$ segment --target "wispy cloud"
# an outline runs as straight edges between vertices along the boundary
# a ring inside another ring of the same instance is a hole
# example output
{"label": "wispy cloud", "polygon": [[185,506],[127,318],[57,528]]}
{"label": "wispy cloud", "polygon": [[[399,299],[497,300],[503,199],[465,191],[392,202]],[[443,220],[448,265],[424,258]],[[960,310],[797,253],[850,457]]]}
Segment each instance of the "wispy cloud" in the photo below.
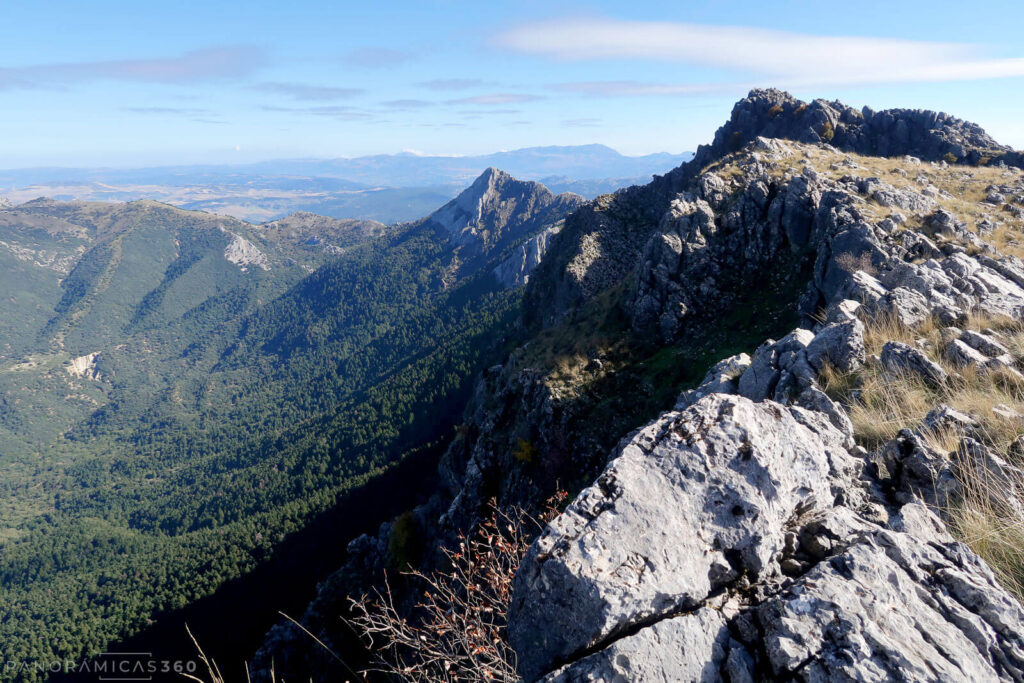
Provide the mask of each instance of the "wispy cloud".
{"label": "wispy cloud", "polygon": [[447,91],[451,91],[464,90],[492,85],[493,83],[478,79],[454,78],[449,78],[445,79],[436,79],[420,82],[415,85],[432,90]]}
{"label": "wispy cloud", "polygon": [[523,110],[508,108],[494,108],[490,109],[481,109],[463,110],[455,112],[461,117],[467,119],[471,119],[482,118],[483,116],[506,115],[504,116],[521,114]]}
{"label": "wispy cloud", "polygon": [[524,103],[537,101],[545,99],[543,96],[528,94],[516,93],[494,93],[449,100],[447,104],[478,105],[490,106],[499,105]]}
{"label": "wispy cloud", "polygon": [[177,84],[211,80],[234,79],[248,76],[266,64],[267,58],[264,50],[258,47],[241,45],[215,47],[187,52],[174,57],[43,64],[0,68],[0,89],[39,87],[50,87],[99,80],[128,81]]}
{"label": "wispy cloud", "polygon": [[[785,86],[898,82],[930,82],[985,79],[1024,76],[1024,58],[988,58],[979,45],[846,36],[822,36],[738,26],[720,26],[667,22],[645,22],[604,19],[565,19],[525,24],[495,36],[496,45],[516,52],[565,60],[635,59],[678,62],[724,69],[765,78]],[[682,94],[667,90],[661,94]]]}
{"label": "wispy cloud", "polygon": [[414,56],[410,53],[383,47],[366,47],[350,51],[342,57],[342,61],[352,66],[368,68],[382,68],[393,67],[413,60]]}
{"label": "wispy cloud", "polygon": [[350,98],[365,93],[363,89],[311,85],[298,83],[272,82],[265,82],[253,86],[256,90],[288,96],[296,100],[309,101],[326,101]]}
{"label": "wispy cloud", "polygon": [[569,127],[594,127],[599,126],[602,122],[600,118],[586,117],[582,118],[570,119],[562,121],[562,125]]}
{"label": "wispy cloud", "polygon": [[388,109],[397,110],[403,110],[421,109],[435,105],[429,101],[418,99],[398,99],[381,102],[380,105]]}
{"label": "wispy cloud", "polygon": [[168,115],[199,116],[209,114],[207,109],[193,108],[163,107],[153,106],[149,107],[123,107],[122,110],[133,113],[144,114]]}
{"label": "wispy cloud", "polygon": [[626,81],[588,81],[557,84],[551,87],[557,91],[609,97],[624,96],[662,95],[682,95],[705,94],[724,92],[741,91],[752,87],[753,83],[678,84],[651,83],[625,80]]}
{"label": "wispy cloud", "polygon": [[369,120],[375,118],[374,114],[355,107],[345,106],[290,107],[272,106],[268,105],[261,107],[262,111],[288,113],[332,118],[341,121],[352,121]]}

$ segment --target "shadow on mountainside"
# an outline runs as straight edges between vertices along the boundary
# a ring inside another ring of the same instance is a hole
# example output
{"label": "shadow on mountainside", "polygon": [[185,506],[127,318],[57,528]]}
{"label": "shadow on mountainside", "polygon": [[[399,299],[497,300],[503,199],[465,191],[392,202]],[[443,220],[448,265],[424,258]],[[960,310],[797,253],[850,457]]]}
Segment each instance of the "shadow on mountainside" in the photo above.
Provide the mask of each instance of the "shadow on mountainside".
{"label": "shadow on mountainside", "polygon": [[[316,585],[345,562],[347,542],[363,533],[374,533],[380,523],[425,500],[436,489],[437,463],[444,444],[435,444],[409,456],[389,471],[347,495],[341,503],[286,539],[271,559],[249,574],[226,584],[214,593],[182,609],[155,615],[153,624],[138,634],[109,646],[106,651],[108,657],[117,653],[150,653],[157,664],[194,661],[203,669],[186,631],[187,624],[208,657],[215,660],[228,681],[244,681],[246,661],[260,645],[268,629],[280,619],[280,611],[298,619],[316,591]],[[110,674],[79,673],[53,676],[52,681],[80,682],[118,679]],[[148,673],[134,680],[184,680],[179,674],[158,672],[150,679]]]}

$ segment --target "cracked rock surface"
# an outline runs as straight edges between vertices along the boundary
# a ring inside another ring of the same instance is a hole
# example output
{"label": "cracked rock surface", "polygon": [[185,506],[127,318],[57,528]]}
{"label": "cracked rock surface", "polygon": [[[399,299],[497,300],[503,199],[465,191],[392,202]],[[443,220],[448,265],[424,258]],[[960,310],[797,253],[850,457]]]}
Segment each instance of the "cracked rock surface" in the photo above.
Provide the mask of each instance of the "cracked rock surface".
{"label": "cracked rock surface", "polygon": [[592,488],[586,489],[531,548],[516,577],[516,591],[509,617],[509,633],[525,677],[534,678],[585,651],[609,641],[626,629],[699,608],[712,595],[745,576],[773,572],[772,561],[784,548],[786,523],[795,516],[834,503],[836,484],[852,476],[854,462],[842,446],[846,438],[819,413],[718,394],[702,399],[682,413],[669,412],[631,437]]}
{"label": "cracked rock surface", "polygon": [[[845,446],[846,438],[821,412],[713,393],[680,412],[670,411],[626,439],[601,477],[553,521],[527,554],[517,575],[508,628],[524,679],[553,681],[686,680],[986,680],[1024,680],[1024,610],[997,582],[990,569],[964,545],[953,540],[938,517],[912,495],[904,505],[884,499]],[[894,455],[895,486],[920,488],[924,481],[910,476],[923,444]],[[949,467],[932,452],[933,468]]]}

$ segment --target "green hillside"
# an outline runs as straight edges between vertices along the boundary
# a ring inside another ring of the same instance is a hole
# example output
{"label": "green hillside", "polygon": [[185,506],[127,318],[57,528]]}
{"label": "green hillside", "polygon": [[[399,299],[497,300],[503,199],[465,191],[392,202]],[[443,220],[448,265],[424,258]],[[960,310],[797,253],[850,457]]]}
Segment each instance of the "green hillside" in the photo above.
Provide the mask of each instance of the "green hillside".
{"label": "green hillside", "polygon": [[[430,219],[385,231],[373,225],[341,225],[302,215],[283,225],[253,226],[210,215],[185,212],[151,202],[83,207],[50,203],[29,209],[33,218],[78,225],[86,248],[55,288],[38,290],[35,318],[27,298],[18,310],[35,335],[27,350],[0,367],[0,465],[5,469],[0,510],[0,601],[16,606],[0,624],[0,638],[6,658],[73,657],[98,653],[108,643],[138,630],[156,613],[182,607],[259,566],[281,541],[357,487],[417,450],[450,435],[467,399],[471,379],[499,350],[516,317],[520,291],[502,289],[490,271],[509,249],[564,216],[575,200],[564,203],[546,192],[529,200],[530,221],[507,216],[488,224],[502,246],[488,251],[456,239]],[[238,236],[247,241],[241,264],[227,258]],[[459,251],[473,248],[473,268],[460,266]],[[49,275],[34,264],[25,268],[39,278]]]}

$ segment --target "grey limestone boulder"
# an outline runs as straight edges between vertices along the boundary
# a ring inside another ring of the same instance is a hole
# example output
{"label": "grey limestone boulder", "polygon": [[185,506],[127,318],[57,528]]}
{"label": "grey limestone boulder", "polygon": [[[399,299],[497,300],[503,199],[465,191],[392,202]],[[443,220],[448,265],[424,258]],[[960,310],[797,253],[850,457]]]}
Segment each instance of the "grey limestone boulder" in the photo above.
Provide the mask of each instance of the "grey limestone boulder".
{"label": "grey limestone boulder", "polygon": [[866,356],[864,340],[864,324],[852,315],[850,319],[828,325],[818,332],[807,347],[807,361],[819,373],[827,362],[842,372],[852,372],[864,363]]}
{"label": "grey limestone boulder", "polygon": [[948,344],[945,350],[945,355],[948,360],[958,366],[967,366],[972,365],[980,367],[989,359],[984,355],[959,339],[955,339]]}
{"label": "grey limestone boulder", "polygon": [[[554,683],[642,681],[796,680],[807,681],[1024,681],[1024,608],[1001,587],[984,561],[951,537],[942,521],[916,496],[923,493],[932,505],[948,502],[938,491],[952,471],[949,458],[928,448],[920,437],[905,429],[882,453],[895,499],[856,497],[858,465],[842,446],[843,438],[819,413],[735,396],[711,395],[682,412],[668,412],[626,440],[604,474],[551,523],[526,556],[516,577],[508,628],[523,678]],[[963,451],[979,463],[992,456],[981,444],[965,438]]]}
{"label": "grey limestone boulder", "polygon": [[913,327],[919,324],[932,315],[932,309],[927,298],[917,291],[903,287],[897,287],[883,296],[878,307],[891,315],[906,327]]}
{"label": "grey limestone boulder", "polygon": [[819,414],[770,402],[754,403],[742,397],[713,394],[681,413],[668,412],[627,441],[595,484],[582,493],[529,550],[517,574],[508,630],[523,676],[530,680],[554,669],[581,652],[611,642],[628,627],[701,607],[711,594],[746,574],[768,573],[772,558],[783,549],[786,521],[801,512],[831,505],[837,493],[832,487],[851,475],[854,463],[842,445],[847,438]]}
{"label": "grey limestone boulder", "polygon": [[737,393],[750,399],[756,401],[764,400],[773,394],[780,378],[780,372],[778,368],[778,349],[774,340],[769,339],[756,350],[750,365],[739,378],[737,389]]}
{"label": "grey limestone boulder", "polygon": [[709,370],[697,388],[684,392],[675,405],[676,410],[683,410],[705,396],[715,393],[733,394],[737,392],[739,378],[751,364],[751,357],[745,353],[741,353],[718,362]]}
{"label": "grey limestone boulder", "polygon": [[758,615],[773,677],[809,681],[988,681],[1019,680],[1024,670],[1024,640],[1018,626],[1024,622],[1024,610],[998,584],[989,568],[962,544],[928,542],[908,533],[900,533],[873,525],[855,533],[847,548],[815,566],[796,583],[760,606]]}
{"label": "grey limestone boulder", "polygon": [[959,339],[967,345],[988,357],[997,357],[1009,353],[1009,351],[1005,346],[992,336],[971,330],[965,330],[959,334]]}
{"label": "grey limestone boulder", "polygon": [[940,366],[929,358],[921,351],[902,342],[891,341],[884,344],[880,357],[882,365],[889,371],[896,374],[905,373],[917,376],[933,386],[942,386],[948,381],[948,373]]}

